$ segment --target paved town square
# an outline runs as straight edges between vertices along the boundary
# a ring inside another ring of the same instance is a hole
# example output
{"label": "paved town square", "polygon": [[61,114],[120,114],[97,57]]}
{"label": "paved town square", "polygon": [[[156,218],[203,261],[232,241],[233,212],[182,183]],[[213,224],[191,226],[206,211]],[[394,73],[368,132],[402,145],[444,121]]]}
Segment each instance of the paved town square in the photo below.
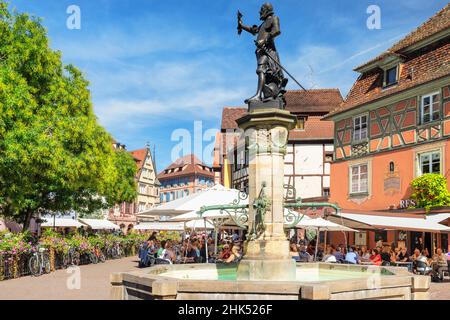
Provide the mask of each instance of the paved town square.
{"label": "paved town square", "polygon": [[129,257],[123,259],[107,261],[106,263],[97,265],[86,265],[80,267],[80,288],[69,289],[68,282],[72,273],[68,273],[68,270],[60,270],[38,277],[29,276],[7,281],[0,282],[0,300],[110,300],[110,274],[114,272],[124,272],[136,270],[138,265],[136,257]]}

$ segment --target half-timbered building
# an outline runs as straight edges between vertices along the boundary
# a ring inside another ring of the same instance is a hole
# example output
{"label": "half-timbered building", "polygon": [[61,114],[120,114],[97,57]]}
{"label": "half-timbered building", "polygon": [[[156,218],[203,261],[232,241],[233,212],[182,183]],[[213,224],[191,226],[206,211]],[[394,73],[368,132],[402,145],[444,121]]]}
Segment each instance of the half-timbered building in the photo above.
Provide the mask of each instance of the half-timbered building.
{"label": "half-timbered building", "polygon": [[[335,144],[334,162],[331,167],[331,201],[339,204],[345,212],[384,211],[384,215],[399,214],[412,204],[410,185],[412,180],[426,173],[439,173],[449,178],[450,170],[450,4],[445,8],[382,54],[355,69],[360,75],[354,84],[344,102],[326,116],[324,120],[333,120],[335,124],[334,140]],[[409,232],[407,241],[409,249],[414,249],[414,245],[420,237],[424,238],[430,248],[440,245],[447,249],[449,235],[436,236],[419,232]],[[391,242],[398,240],[399,232],[389,231],[382,235],[383,240]],[[375,236],[372,231],[363,242],[374,246]]]}

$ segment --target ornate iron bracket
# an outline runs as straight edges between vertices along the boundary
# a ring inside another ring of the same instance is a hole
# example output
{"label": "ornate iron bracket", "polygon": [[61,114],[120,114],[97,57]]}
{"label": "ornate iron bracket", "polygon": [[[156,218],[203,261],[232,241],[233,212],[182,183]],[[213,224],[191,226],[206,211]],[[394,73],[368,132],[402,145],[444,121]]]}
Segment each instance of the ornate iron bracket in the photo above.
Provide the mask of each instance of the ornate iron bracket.
{"label": "ornate iron bracket", "polygon": [[301,198],[298,198],[296,203],[288,203],[283,206],[289,211],[285,216],[285,220],[288,224],[288,228],[292,228],[300,223],[304,216],[305,215],[292,209],[301,209],[305,210],[310,209],[316,210],[318,208],[333,208],[338,214],[341,210],[337,205],[329,203],[324,202],[310,203],[303,203]]}
{"label": "ornate iron bracket", "polygon": [[[252,205],[256,212],[254,221],[252,226],[248,226],[249,217],[248,212],[249,208],[249,204],[241,204],[241,201],[247,200],[248,196],[245,192],[240,192],[237,199],[234,200],[232,204],[228,205],[206,206],[202,207],[198,213],[201,218],[206,211],[218,211],[222,214],[226,214],[240,227],[244,229],[250,228],[251,232],[250,239],[255,239],[265,231],[265,225],[264,221],[266,213],[271,204],[265,193],[266,184],[263,183],[260,193],[257,199],[255,199]],[[333,208],[338,214],[341,210],[337,205],[325,202],[311,203],[304,203],[300,197],[295,203],[285,203],[284,207],[288,211],[283,215],[288,228],[292,228],[298,225],[306,214],[294,210],[296,209],[301,209],[306,210],[311,209],[315,210],[318,208]],[[291,189],[291,194],[295,195],[295,188],[288,186],[289,187],[284,189]]]}

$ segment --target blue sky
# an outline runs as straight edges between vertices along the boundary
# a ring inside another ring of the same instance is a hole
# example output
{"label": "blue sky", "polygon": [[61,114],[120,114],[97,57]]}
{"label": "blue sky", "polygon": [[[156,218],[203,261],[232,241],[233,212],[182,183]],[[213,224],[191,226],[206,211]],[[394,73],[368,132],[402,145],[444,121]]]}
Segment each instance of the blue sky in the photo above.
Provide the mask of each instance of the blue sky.
{"label": "blue sky", "polygon": [[[82,70],[91,83],[92,100],[99,120],[113,136],[130,150],[144,147],[147,141],[156,145],[158,171],[171,163],[172,150],[179,142],[171,141],[172,132],[177,129],[193,130],[195,121],[202,121],[203,130],[219,128],[222,107],[227,106],[242,106],[243,100],[254,94],[256,84],[254,46],[251,36],[247,34],[238,37],[236,31],[236,10],[241,9],[246,25],[259,23],[258,13],[263,0],[236,1],[232,0],[189,0],[132,0],[10,0],[11,5],[22,12],[28,12],[43,18],[43,23],[47,27],[53,48],[62,51],[64,62],[74,64]],[[276,41],[283,65],[307,88],[339,88],[345,97],[357,75],[352,69],[383,51],[438,11],[447,4],[447,0],[338,0],[278,0],[272,2],[281,20],[282,35]],[[369,30],[366,26],[368,5],[378,5],[381,9],[381,30]],[[68,5],[78,5],[81,10],[81,30],[69,30],[66,26]],[[290,88],[296,89],[291,80]],[[211,142],[205,140],[204,146]],[[211,162],[207,156],[204,161]]]}

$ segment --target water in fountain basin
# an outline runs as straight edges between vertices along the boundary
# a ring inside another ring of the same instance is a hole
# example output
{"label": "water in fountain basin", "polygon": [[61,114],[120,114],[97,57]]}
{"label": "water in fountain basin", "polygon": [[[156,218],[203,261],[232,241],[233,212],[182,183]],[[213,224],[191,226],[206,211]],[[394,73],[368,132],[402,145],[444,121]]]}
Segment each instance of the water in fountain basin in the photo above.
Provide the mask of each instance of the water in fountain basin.
{"label": "water in fountain basin", "polygon": [[[162,276],[172,278],[190,280],[211,280],[232,281],[236,281],[237,275],[237,266],[217,265],[217,269],[210,269],[194,268],[187,270],[175,270],[166,272],[160,275]],[[296,277],[296,281],[301,282],[317,282],[326,281],[343,280],[368,278],[377,273],[366,271],[355,271],[326,269],[312,268],[297,268]],[[382,273],[381,275],[385,276],[390,274]]]}

